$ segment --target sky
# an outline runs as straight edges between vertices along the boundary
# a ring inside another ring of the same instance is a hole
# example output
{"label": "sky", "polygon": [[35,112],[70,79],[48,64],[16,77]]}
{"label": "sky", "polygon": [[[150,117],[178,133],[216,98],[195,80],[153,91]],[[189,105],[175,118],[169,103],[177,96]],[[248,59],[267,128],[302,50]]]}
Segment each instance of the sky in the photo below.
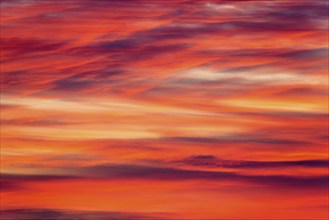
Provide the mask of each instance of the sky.
{"label": "sky", "polygon": [[328,0],[85,0],[1,0],[1,216],[7,220],[75,219],[86,220],[138,220],[273,219],[328,219],[328,164]]}

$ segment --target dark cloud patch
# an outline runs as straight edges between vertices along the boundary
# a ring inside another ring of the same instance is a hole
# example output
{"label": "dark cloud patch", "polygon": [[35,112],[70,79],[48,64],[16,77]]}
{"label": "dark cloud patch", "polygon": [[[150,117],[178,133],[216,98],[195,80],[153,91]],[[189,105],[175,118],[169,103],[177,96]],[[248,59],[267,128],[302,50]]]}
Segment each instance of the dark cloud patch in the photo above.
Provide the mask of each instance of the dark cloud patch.
{"label": "dark cloud patch", "polygon": [[[103,165],[91,167],[86,167],[76,170],[80,173],[91,177],[98,178],[121,179],[143,179],[167,181],[198,180],[223,181],[236,181],[249,182],[257,184],[262,184],[270,186],[292,187],[301,188],[323,187],[327,187],[328,183],[328,176],[321,176],[303,177],[297,176],[275,175],[245,175],[232,172],[209,171],[191,170],[181,169],[166,167],[158,167],[137,165],[113,164],[107,164]],[[298,162],[304,164],[306,163],[314,165],[318,163],[323,163],[325,162],[308,161]]]}
{"label": "dark cloud patch", "polygon": [[165,44],[157,42],[153,39],[141,37],[140,36],[136,37],[132,36],[132,37],[125,39],[112,41],[108,42],[104,42],[92,45],[88,45],[84,47],[69,49],[68,53],[72,55],[85,55],[89,56],[95,54],[106,54],[109,56],[107,59],[115,61],[124,62],[137,60],[152,59],[159,56],[185,50],[193,46],[192,44],[183,43],[169,44]]}
{"label": "dark cloud patch", "polygon": [[53,220],[112,220],[125,220],[129,219],[130,220],[159,220],[164,218],[158,217],[154,214],[142,213],[117,212],[87,211],[63,210],[59,209],[9,209],[7,210],[1,210],[1,215],[2,219],[7,220],[46,220],[44,219]]}
{"label": "dark cloud patch", "polygon": [[[204,57],[205,56],[210,58],[223,57],[227,60],[231,60],[251,58],[255,57],[256,58],[260,57],[263,58],[265,57],[270,58],[278,58],[283,60],[281,61],[272,61],[267,63],[254,65],[248,65],[238,66],[224,70],[226,72],[243,72],[264,70],[269,71],[269,69],[278,67],[285,68],[292,68],[295,70],[307,70],[312,71],[319,69],[325,69],[324,65],[315,65],[309,64],[308,66],[296,67],[291,67],[287,66],[286,59],[297,61],[297,60],[302,61],[308,62],[309,61],[328,58],[329,54],[328,48],[321,48],[302,50],[295,50],[284,48],[278,49],[245,49],[223,50],[203,50],[194,52],[196,56]],[[214,62],[220,62],[223,58],[212,60],[212,64]]]}
{"label": "dark cloud patch", "polygon": [[148,42],[144,39],[139,38],[141,39],[136,38],[136,39],[133,38],[131,39],[116,40],[114,41],[102,43],[98,45],[95,45],[95,48],[99,48],[102,51],[119,52],[123,50],[131,50],[139,48],[141,45],[146,43]]}
{"label": "dark cloud patch", "polygon": [[104,80],[111,79],[115,77],[121,77],[129,72],[123,68],[119,67],[103,67],[105,68],[95,71],[85,72],[77,74],[75,77],[80,78],[87,78],[91,77],[95,80]]}
{"label": "dark cloud patch", "polygon": [[191,170],[183,170],[174,168],[166,167],[158,167],[148,166],[129,164],[107,164],[103,165],[90,167],[77,168],[77,171],[82,173],[87,176],[91,176],[97,178],[122,179],[139,179],[162,180],[168,180],[166,181],[174,180],[180,180],[203,179],[212,179],[214,176],[214,179],[223,179],[233,177],[234,175],[233,173],[225,172],[207,172]]}
{"label": "dark cloud patch", "polygon": [[[173,1],[167,2],[160,1],[138,0],[97,0],[96,2],[91,0],[83,0],[82,2],[79,0],[78,2],[83,5],[83,9],[87,7],[88,8],[99,8],[99,7],[107,9],[126,10],[131,10],[139,12],[145,12],[150,9],[156,10],[160,10],[162,5],[162,7],[173,5],[171,6],[175,6],[177,3]],[[77,0],[72,0],[70,4],[77,4]]]}
{"label": "dark cloud patch", "polygon": [[0,182],[0,191],[5,192],[15,191],[18,190],[22,189],[22,186],[18,183],[14,181],[7,180],[1,179]]}
{"label": "dark cloud patch", "polygon": [[299,25],[293,25],[292,27],[292,24],[288,22],[269,22],[271,21],[266,22],[262,21],[263,22],[255,22],[238,21],[234,22],[231,22],[219,23],[214,27],[217,27],[222,30],[231,31],[231,30],[240,31],[244,31],[251,32],[255,31],[270,32],[281,32],[300,31],[307,30],[308,26],[308,25],[303,26]]}
{"label": "dark cloud patch", "polygon": [[2,210],[1,213],[2,217],[7,220],[12,220],[16,219],[21,220],[31,220],[52,219],[56,220],[65,219],[71,219],[80,220],[85,219],[84,217],[71,213],[67,212],[67,213],[57,210],[45,209],[13,209],[11,210]]}
{"label": "dark cloud patch", "polygon": [[25,174],[27,175],[21,174],[15,174],[3,173],[2,172],[1,177],[3,180],[12,181],[16,181],[18,182],[23,181],[21,182],[28,181],[47,181],[66,180],[70,180],[79,178],[79,176],[75,175],[40,175],[37,174],[33,175]]}
{"label": "dark cloud patch", "polygon": [[[62,79],[66,79],[69,81],[68,83],[72,82],[73,83],[77,81],[88,82],[89,80],[90,84],[96,83],[100,83],[105,82],[114,81],[118,79],[124,78],[130,74],[130,69],[126,68],[119,64],[109,64],[109,62],[105,60],[100,60],[98,61],[92,62],[85,65],[81,67],[73,68],[66,71],[69,71],[74,73],[76,73],[71,76]],[[84,70],[87,69],[91,69],[87,71]],[[59,81],[60,85],[61,81]]]}
{"label": "dark cloud patch", "polygon": [[201,23],[197,23],[193,25],[195,26],[190,27],[190,25],[186,24],[169,25],[157,27],[153,29],[140,31],[140,32],[135,33],[135,37],[142,38],[148,38],[159,41],[164,40],[177,39],[192,38],[196,36],[197,35],[209,34],[209,32],[214,33],[217,31],[213,28],[209,28],[208,25]]}
{"label": "dark cloud patch", "polygon": [[[324,117],[322,122],[316,121],[312,122],[315,124],[307,126],[303,125],[297,126],[284,126],[277,128],[265,128],[261,130],[258,131],[258,135],[263,135],[265,136],[273,134],[278,135],[283,135],[288,136],[286,135],[297,137],[315,137],[328,134],[328,127],[325,122],[328,120],[328,117]],[[292,145],[286,148],[288,149],[292,147],[294,146]],[[308,147],[307,142],[303,145]],[[310,120],[315,120],[315,118],[319,116],[313,116],[316,117],[314,118]],[[327,147],[327,142],[324,146],[322,147]],[[297,147],[301,147],[301,145],[296,145]],[[316,143],[312,143],[313,146]],[[283,149],[285,148],[280,148]]]}
{"label": "dark cloud patch", "polygon": [[329,142],[329,134],[325,135],[318,136],[319,141],[320,140],[324,140]]}
{"label": "dark cloud patch", "polygon": [[174,57],[177,52],[183,51],[188,49],[192,46],[189,44],[174,44],[170,45],[156,45],[152,46],[152,45],[132,51],[119,53],[111,56],[111,59],[120,62],[125,63],[125,64],[138,62],[147,60],[148,61],[152,60],[161,59],[161,57],[168,56]]}
{"label": "dark cloud patch", "polygon": [[[102,164],[102,165],[83,167],[61,167],[62,172],[76,173],[76,176],[38,175],[18,175],[10,174],[2,175],[2,179],[10,181],[17,182],[21,184],[25,182],[38,181],[70,180],[79,178],[86,179],[97,179],[116,180],[129,179],[146,180],[169,181],[201,180],[214,181],[226,181],[249,182],[255,184],[261,184],[271,187],[275,186],[300,188],[327,187],[328,183],[328,176],[315,176],[309,177],[281,175],[245,175],[233,172],[207,171],[181,169],[169,167],[161,167],[132,164]],[[304,161],[296,163],[311,166],[319,166],[326,162],[316,161]],[[215,158],[202,156],[202,158],[197,158],[197,160],[214,160]],[[261,165],[252,164],[253,167]],[[291,163],[294,165],[295,161]]]}
{"label": "dark cloud patch", "polygon": [[176,18],[186,15],[190,13],[188,10],[182,9],[176,9],[175,11],[175,9],[171,11],[170,12],[165,14],[158,17],[158,19],[166,19],[171,18],[169,19]]}
{"label": "dark cloud patch", "polygon": [[274,175],[268,176],[264,175],[260,176],[256,175],[243,175],[232,172],[221,172],[193,170],[188,170],[164,167],[154,167],[134,165],[106,165],[104,166],[100,166],[90,167],[84,170],[90,173],[110,178],[135,178],[157,180],[197,180],[224,181],[229,181],[248,182],[256,184],[262,184],[270,186],[294,187],[301,188],[312,188],[317,186],[322,187],[327,186],[328,182],[328,176],[322,176],[302,177],[294,176]]}
{"label": "dark cloud patch", "polygon": [[1,41],[1,50],[7,51],[11,51],[11,56],[18,56],[16,55],[23,56],[21,55],[36,53],[54,51],[63,47],[68,44],[66,43],[68,42],[50,42],[43,40],[35,38],[28,39],[18,38],[2,38]]}
{"label": "dark cloud patch", "polygon": [[283,5],[275,7],[273,8],[277,10],[275,10],[268,13],[265,15],[277,19],[289,21],[291,20],[296,22],[299,21],[304,21],[310,19],[327,19],[328,15],[328,10],[329,10],[327,1],[317,0],[313,1],[301,1],[294,3],[296,4],[288,5]]}
{"label": "dark cloud patch", "polygon": [[299,96],[303,97],[308,96],[327,96],[329,92],[328,90],[320,88],[316,88],[302,87],[298,87],[294,88],[288,89],[284,91],[278,93],[278,95],[291,96]]}
{"label": "dark cloud patch", "polygon": [[217,167],[219,160],[217,157],[210,155],[195,155],[197,156],[192,156],[184,159],[182,160],[175,161],[174,163],[191,165],[194,166],[204,166]]}
{"label": "dark cloud patch", "polygon": [[265,176],[261,175],[263,176],[245,176],[247,180],[257,183],[279,187],[297,188],[311,189],[316,188],[318,187],[327,191],[328,191],[329,177],[327,176],[321,176],[303,177],[289,176],[281,175]]}
{"label": "dark cloud patch", "polygon": [[88,92],[91,90],[95,91],[101,89],[109,89],[114,87],[116,83],[124,82],[129,75],[131,71],[128,70],[120,66],[110,65],[104,62],[94,63],[90,66],[98,65],[95,70],[86,71],[82,71],[78,70],[76,74],[72,76],[62,78],[51,82],[51,89],[48,91],[55,92]]}
{"label": "dark cloud patch", "polygon": [[[29,84],[27,83],[31,81],[28,76],[30,75],[30,72],[28,71],[2,71],[1,76],[1,85],[3,85],[2,90],[7,88],[14,87],[18,87],[23,88]],[[38,72],[33,74],[35,76],[40,74],[40,75],[42,74]]]}
{"label": "dark cloud patch", "polygon": [[188,137],[176,137],[166,138],[165,140],[177,142],[186,142],[207,143],[226,143],[230,144],[235,143],[253,143],[258,144],[279,145],[305,145],[309,143],[307,142],[295,140],[282,139],[264,138],[258,138],[250,137],[238,136],[240,137],[235,136],[237,137],[218,138],[214,137],[210,138]]}
{"label": "dark cloud patch", "polygon": [[194,166],[216,167],[233,168],[251,168],[249,169],[256,168],[267,168],[288,167],[299,167],[297,166],[306,167],[321,167],[325,168],[329,166],[329,160],[311,160],[289,161],[250,161],[228,160],[222,160],[212,155],[195,155],[197,156],[192,156],[184,159],[176,161],[179,164],[184,164]]}
{"label": "dark cloud patch", "polygon": [[[53,80],[54,82],[54,75],[49,73],[37,70],[29,69],[30,70],[10,71],[5,71],[1,72],[1,91],[9,94],[30,91],[30,92],[36,90],[44,90]],[[56,72],[57,76],[59,76],[58,72],[57,74]]]}
{"label": "dark cloud patch", "polygon": [[72,180],[80,178],[81,177],[70,175],[40,175],[34,174],[36,175],[25,174],[27,175],[21,174],[17,174],[1,173],[0,178],[1,176],[0,187],[0,191],[15,191],[25,189],[26,187],[25,183],[32,182],[45,182],[49,181],[68,180]]}
{"label": "dark cloud patch", "polygon": [[64,78],[53,82],[54,86],[51,90],[54,91],[78,91],[87,89],[96,86],[96,82],[95,82],[92,80],[83,80],[75,78],[70,77],[68,78]]}
{"label": "dark cloud patch", "polygon": [[315,49],[304,50],[294,51],[290,52],[281,54],[280,57],[293,59],[302,60],[316,59],[327,58],[329,57],[329,52],[328,48],[317,48]]}

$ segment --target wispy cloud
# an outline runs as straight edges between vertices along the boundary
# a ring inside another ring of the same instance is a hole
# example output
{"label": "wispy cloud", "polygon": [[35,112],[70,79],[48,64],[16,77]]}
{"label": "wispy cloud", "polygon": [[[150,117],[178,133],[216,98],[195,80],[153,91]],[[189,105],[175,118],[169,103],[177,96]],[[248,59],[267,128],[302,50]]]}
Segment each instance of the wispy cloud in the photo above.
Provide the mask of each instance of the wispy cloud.
{"label": "wispy cloud", "polygon": [[[27,218],[39,219],[51,216],[56,219],[68,218],[87,219],[147,219],[150,212],[173,213],[176,219],[199,219],[236,218],[265,219],[265,214],[277,219],[328,219],[328,212],[323,207],[328,204],[327,172],[328,112],[328,2],[321,0],[280,1],[180,0],[163,1],[145,0],[68,0],[64,1],[4,0],[1,5],[1,166],[4,201],[1,206],[12,219]],[[96,209],[103,213],[86,213]],[[87,212],[66,211],[73,209]]]}

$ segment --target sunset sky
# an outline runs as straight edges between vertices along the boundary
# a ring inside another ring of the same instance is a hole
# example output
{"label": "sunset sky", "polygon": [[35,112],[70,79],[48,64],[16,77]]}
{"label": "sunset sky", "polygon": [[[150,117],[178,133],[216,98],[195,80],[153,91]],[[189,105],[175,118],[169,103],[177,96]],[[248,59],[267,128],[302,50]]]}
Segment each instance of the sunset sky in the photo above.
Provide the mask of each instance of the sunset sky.
{"label": "sunset sky", "polygon": [[1,0],[1,220],[77,219],[84,220],[137,220],[270,219],[328,219],[328,35],[328,1],[323,0]]}

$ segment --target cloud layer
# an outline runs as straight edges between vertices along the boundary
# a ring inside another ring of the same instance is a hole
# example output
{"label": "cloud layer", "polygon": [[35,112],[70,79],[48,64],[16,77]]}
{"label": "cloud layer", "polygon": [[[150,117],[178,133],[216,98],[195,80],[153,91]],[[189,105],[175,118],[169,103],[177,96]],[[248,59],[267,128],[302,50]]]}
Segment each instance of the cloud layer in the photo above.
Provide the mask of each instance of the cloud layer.
{"label": "cloud layer", "polygon": [[163,219],[267,219],[328,219],[328,99],[328,2],[320,0],[281,1],[177,0],[166,1],[150,0],[62,0],[55,1],[4,0],[1,4],[1,194],[1,207],[9,219],[73,218],[80,219],[145,219],[153,217]]}

